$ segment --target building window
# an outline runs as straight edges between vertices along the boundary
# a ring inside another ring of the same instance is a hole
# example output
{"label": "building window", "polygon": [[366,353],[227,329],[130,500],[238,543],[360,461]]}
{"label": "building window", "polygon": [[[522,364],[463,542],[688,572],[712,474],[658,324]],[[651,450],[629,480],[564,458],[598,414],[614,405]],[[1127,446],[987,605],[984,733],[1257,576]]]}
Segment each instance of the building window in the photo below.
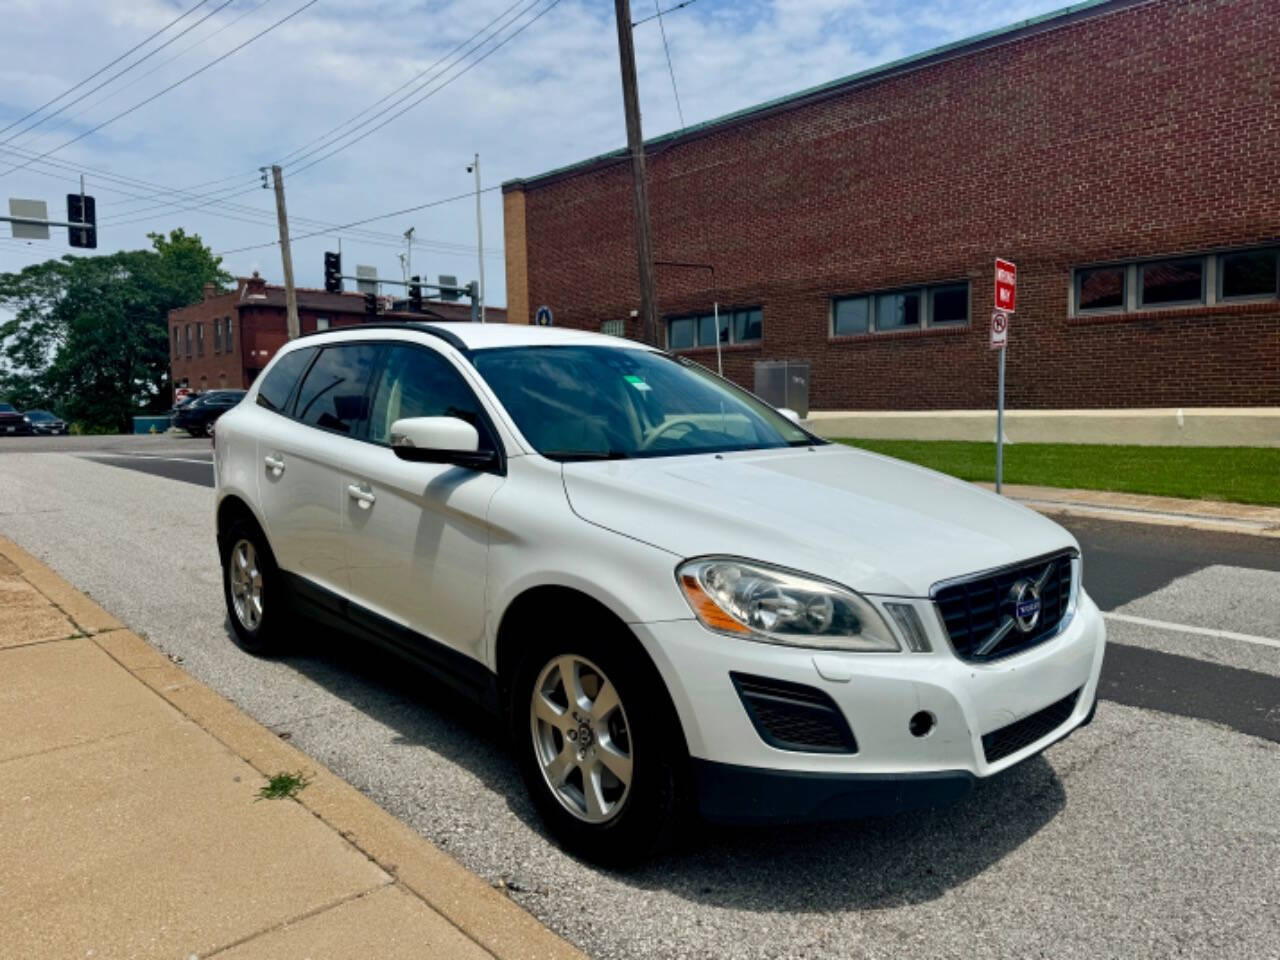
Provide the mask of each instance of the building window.
{"label": "building window", "polygon": [[233,342],[232,323],[232,318],[228,316],[224,320],[225,331],[224,338],[225,350],[229,353],[232,349]]}
{"label": "building window", "polygon": [[1127,271],[1124,266],[1107,266],[1076,271],[1076,295],[1077,309],[1082,312],[1105,310],[1124,310],[1126,303],[1126,283]]}
{"label": "building window", "polygon": [[181,341],[180,328],[175,326],[172,330],[172,354],[175,359],[179,357],[181,353]]}
{"label": "building window", "polygon": [[1246,251],[1220,255],[1218,272],[1219,284],[1218,295],[1221,300],[1267,299],[1280,297],[1280,247],[1270,249]]}
{"label": "building window", "polygon": [[600,332],[603,334],[620,338],[625,337],[625,321],[621,319],[612,319],[601,322]]}
{"label": "building window", "polygon": [[202,322],[196,322],[196,348],[197,356],[204,356],[204,326]]}
{"label": "building window", "polygon": [[326,317],[316,317],[316,331],[325,331],[330,329],[330,319]]}
{"label": "building window", "polygon": [[[715,346],[717,333],[715,311],[668,319],[668,349],[675,350]],[[719,336],[721,344],[746,344],[758,342],[762,339],[762,307],[757,307],[743,308],[728,308],[719,311]]]}
{"label": "building window", "polygon": [[192,358],[192,329],[190,324],[187,324],[185,329],[186,353],[187,358]]}
{"label": "building window", "polygon": [[215,354],[220,353],[221,351],[221,332],[222,328],[220,323],[216,320],[213,323],[214,347]]}
{"label": "building window", "polygon": [[832,298],[831,315],[831,331],[834,336],[843,336],[964,324],[969,323],[969,283],[964,282]]}
{"label": "building window", "polygon": [[1140,305],[1144,307],[1199,304],[1204,302],[1204,258],[1182,258],[1141,264]]}
{"label": "building window", "polygon": [[1226,302],[1280,298],[1280,248],[1273,247],[1081,268],[1075,269],[1073,277],[1074,313],[1119,312],[1219,304]]}

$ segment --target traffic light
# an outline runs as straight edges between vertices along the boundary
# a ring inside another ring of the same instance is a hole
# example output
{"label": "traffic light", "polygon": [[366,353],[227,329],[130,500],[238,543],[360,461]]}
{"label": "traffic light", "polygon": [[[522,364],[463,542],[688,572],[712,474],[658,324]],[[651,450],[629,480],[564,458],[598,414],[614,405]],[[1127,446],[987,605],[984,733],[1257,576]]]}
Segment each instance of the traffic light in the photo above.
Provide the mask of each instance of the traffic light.
{"label": "traffic light", "polygon": [[419,313],[423,311],[423,303],[422,288],[420,284],[420,276],[412,276],[409,288],[409,303],[411,311]]}
{"label": "traffic light", "polygon": [[80,194],[67,194],[67,222],[86,224],[84,228],[69,228],[68,233],[70,247],[92,249],[97,247],[96,222],[96,203],[94,197]]}
{"label": "traffic light", "polygon": [[365,308],[365,317],[376,318],[378,314],[378,299],[376,294],[367,292],[364,296]]}
{"label": "traffic light", "polygon": [[341,276],[341,253],[325,252],[324,260],[325,291],[331,293],[341,293],[343,289],[343,282]]}

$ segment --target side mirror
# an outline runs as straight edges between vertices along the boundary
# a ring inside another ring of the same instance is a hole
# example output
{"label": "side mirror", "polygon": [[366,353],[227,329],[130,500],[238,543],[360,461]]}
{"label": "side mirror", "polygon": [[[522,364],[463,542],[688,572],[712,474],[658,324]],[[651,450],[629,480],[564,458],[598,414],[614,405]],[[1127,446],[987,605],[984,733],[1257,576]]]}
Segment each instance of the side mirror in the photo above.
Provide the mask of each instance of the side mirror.
{"label": "side mirror", "polygon": [[451,464],[476,469],[488,468],[497,460],[493,451],[479,451],[479,433],[473,425],[455,416],[407,418],[398,420],[392,424],[390,437],[392,449],[398,457],[406,461]]}
{"label": "side mirror", "polygon": [[789,420],[799,425],[801,419],[798,413],[794,409],[783,407],[781,408],[776,408],[779,413]]}

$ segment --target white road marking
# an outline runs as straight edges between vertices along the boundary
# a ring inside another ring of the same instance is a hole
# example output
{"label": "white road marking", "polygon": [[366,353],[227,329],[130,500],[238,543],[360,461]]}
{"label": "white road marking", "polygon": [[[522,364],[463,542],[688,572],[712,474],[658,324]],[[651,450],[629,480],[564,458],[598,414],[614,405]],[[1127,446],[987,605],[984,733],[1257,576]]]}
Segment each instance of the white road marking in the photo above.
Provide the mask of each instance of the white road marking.
{"label": "white road marking", "polygon": [[101,457],[116,459],[137,459],[158,460],[176,462],[198,463],[212,466],[212,460],[168,456],[148,454],[116,453],[108,453],[96,452],[83,455],[90,458]]}
{"label": "white road marking", "polygon": [[1142,626],[1196,635],[1233,640],[1280,649],[1280,640],[1266,637],[1163,621],[1123,614],[1107,612],[1103,614],[1106,619]]}

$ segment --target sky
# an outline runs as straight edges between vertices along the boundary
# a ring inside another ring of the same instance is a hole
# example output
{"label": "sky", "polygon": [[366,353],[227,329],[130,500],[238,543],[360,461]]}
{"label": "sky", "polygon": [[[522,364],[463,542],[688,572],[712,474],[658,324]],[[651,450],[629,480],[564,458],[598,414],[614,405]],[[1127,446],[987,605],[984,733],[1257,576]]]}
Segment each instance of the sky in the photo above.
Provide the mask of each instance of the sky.
{"label": "sky", "polygon": [[[146,233],[181,227],[203,237],[236,276],[258,271],[272,283],[282,279],[273,194],[259,185],[259,166],[283,163],[297,284],[321,286],[323,253],[342,244],[344,273],[366,263],[385,277],[402,277],[403,232],[413,227],[412,272],[431,278],[448,273],[464,283],[478,277],[475,178],[465,169],[477,152],[481,160],[486,302],[506,302],[500,184],[620,148],[625,142],[614,4],[602,0],[0,0],[4,56],[0,60],[0,129],[0,187],[5,197],[47,200],[51,219],[65,217],[65,197],[85,171],[87,193],[97,197],[99,252],[146,247]],[[667,132],[1059,8],[1061,0],[695,0],[634,28],[642,116],[646,137]],[[64,230],[54,229],[50,241],[16,242],[0,223],[0,273],[70,252]],[[433,206],[340,231],[332,228],[421,204]],[[634,21],[658,12],[652,0],[631,0]],[[202,70],[167,93],[164,88]],[[680,0],[659,0],[665,11]]]}

